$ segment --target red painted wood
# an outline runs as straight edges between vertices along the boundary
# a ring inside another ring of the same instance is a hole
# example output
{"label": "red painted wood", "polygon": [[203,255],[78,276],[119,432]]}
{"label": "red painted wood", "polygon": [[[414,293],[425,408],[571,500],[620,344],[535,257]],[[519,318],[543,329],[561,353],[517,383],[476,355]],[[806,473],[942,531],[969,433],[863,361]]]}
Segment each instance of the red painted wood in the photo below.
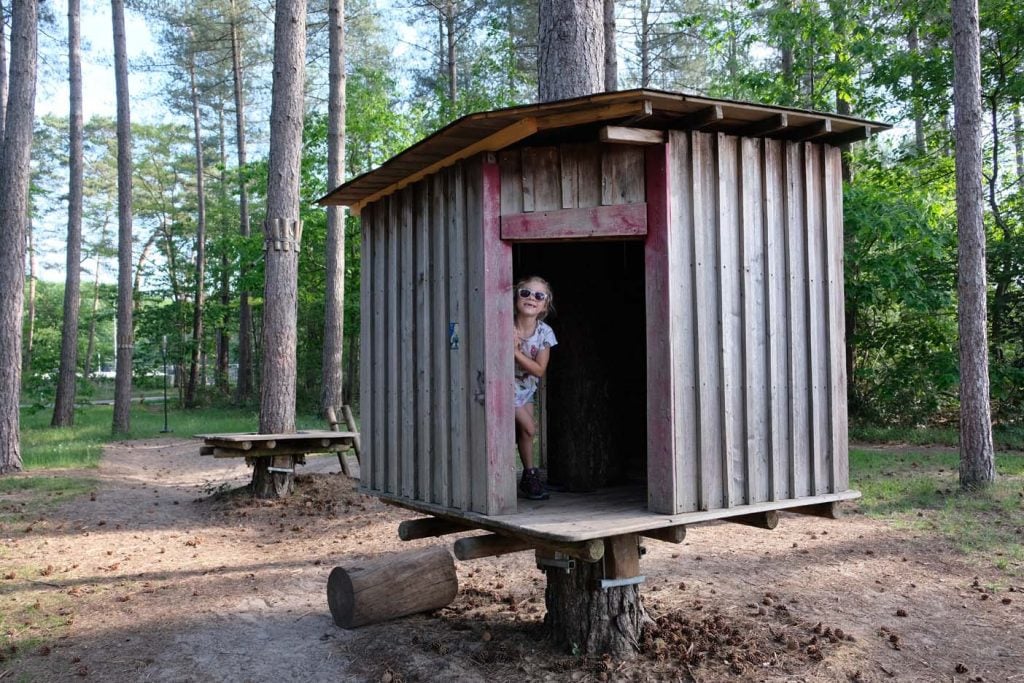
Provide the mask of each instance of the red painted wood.
{"label": "red painted wood", "polygon": [[675,412],[673,402],[673,368],[670,318],[671,312],[670,282],[671,270],[669,236],[671,198],[669,144],[651,146],[646,150],[647,238],[645,242],[645,277],[647,360],[647,463],[648,507],[653,512],[676,514],[675,490],[677,466],[674,458],[673,439]]}
{"label": "red painted wood", "polygon": [[483,285],[486,362],[485,368],[486,450],[489,492],[486,513],[492,515],[514,513],[517,506],[514,458],[514,359],[512,343],[513,315],[512,245],[502,240],[500,209],[501,186],[499,166],[494,154],[485,154],[482,165],[483,183],[482,200],[484,279]]}
{"label": "red painted wood", "polygon": [[642,203],[628,204],[520,213],[501,217],[501,238],[506,240],[529,241],[617,238],[639,238],[645,236],[648,230],[648,207]]}

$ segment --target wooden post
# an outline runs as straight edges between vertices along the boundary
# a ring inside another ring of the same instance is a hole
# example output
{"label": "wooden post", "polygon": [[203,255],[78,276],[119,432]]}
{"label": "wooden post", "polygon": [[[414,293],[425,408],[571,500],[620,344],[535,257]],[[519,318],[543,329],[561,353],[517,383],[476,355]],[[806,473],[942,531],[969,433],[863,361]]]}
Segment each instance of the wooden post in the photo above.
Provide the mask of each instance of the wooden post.
{"label": "wooden post", "polygon": [[[328,406],[325,411],[325,414],[331,431],[339,431],[339,424],[335,408],[332,406]],[[347,476],[352,476],[346,459],[344,450],[337,451],[337,456],[343,473]]]}
{"label": "wooden post", "polygon": [[329,577],[327,587],[328,604],[336,626],[348,629],[443,607],[454,599],[458,590],[458,582],[453,558],[447,548],[440,545],[428,548],[382,556],[346,567],[335,567]]}

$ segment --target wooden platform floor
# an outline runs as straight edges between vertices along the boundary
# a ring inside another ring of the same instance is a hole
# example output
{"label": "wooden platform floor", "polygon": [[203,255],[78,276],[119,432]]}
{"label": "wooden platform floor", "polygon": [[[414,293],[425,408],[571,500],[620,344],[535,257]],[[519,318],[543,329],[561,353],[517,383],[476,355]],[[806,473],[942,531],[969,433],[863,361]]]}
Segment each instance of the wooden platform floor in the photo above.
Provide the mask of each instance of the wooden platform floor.
{"label": "wooden platform floor", "polygon": [[739,506],[732,508],[667,515],[647,511],[646,489],[640,485],[608,488],[589,493],[551,493],[549,500],[542,501],[518,500],[518,512],[508,515],[489,516],[477,513],[456,511],[431,504],[399,498],[388,494],[374,493],[386,501],[405,508],[464,523],[481,529],[558,542],[576,542],[681,525],[689,525],[742,515],[855,499],[860,497],[858,490]]}

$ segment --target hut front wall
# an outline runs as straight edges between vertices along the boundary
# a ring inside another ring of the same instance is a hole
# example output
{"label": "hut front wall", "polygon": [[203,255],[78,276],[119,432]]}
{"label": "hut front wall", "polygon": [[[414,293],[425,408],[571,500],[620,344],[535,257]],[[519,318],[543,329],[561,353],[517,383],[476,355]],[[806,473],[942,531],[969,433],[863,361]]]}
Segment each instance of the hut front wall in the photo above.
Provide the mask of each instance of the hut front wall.
{"label": "hut front wall", "polygon": [[362,309],[369,318],[362,321],[361,391],[363,447],[361,488],[389,497],[490,514],[508,513],[515,510],[514,434],[512,421],[496,419],[512,413],[512,381],[511,306],[494,304],[506,299],[512,287],[510,247],[500,241],[498,223],[499,174],[496,161],[481,156],[448,168],[364,207],[362,214]]}
{"label": "hut front wall", "polygon": [[840,152],[832,146],[673,130],[666,145],[648,152],[648,321],[664,320],[664,339],[648,339],[648,368],[665,368],[663,379],[649,380],[649,506],[654,511],[671,514],[801,498],[848,490],[848,478]]}

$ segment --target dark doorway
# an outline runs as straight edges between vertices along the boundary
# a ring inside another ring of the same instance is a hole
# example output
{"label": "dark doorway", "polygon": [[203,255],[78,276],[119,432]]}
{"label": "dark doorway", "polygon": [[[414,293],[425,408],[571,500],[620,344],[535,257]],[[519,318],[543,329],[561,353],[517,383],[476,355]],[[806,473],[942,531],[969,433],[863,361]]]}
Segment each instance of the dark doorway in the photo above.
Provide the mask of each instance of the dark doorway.
{"label": "dark doorway", "polygon": [[519,243],[513,247],[514,280],[538,274],[550,282],[554,296],[554,312],[547,318],[559,342],[552,355],[546,379],[547,449],[546,458],[549,480],[562,484],[570,491],[588,491],[614,485],[646,482],[646,327],[643,241],[603,241],[599,242]]}

